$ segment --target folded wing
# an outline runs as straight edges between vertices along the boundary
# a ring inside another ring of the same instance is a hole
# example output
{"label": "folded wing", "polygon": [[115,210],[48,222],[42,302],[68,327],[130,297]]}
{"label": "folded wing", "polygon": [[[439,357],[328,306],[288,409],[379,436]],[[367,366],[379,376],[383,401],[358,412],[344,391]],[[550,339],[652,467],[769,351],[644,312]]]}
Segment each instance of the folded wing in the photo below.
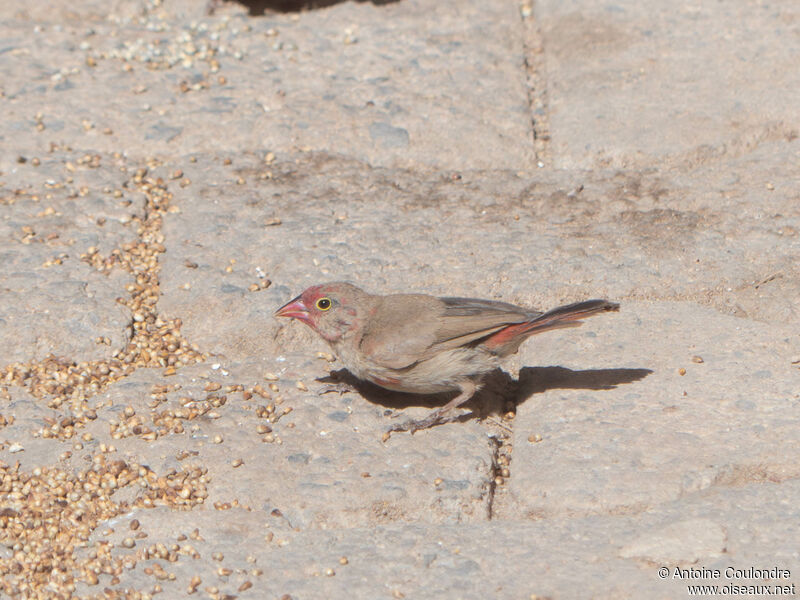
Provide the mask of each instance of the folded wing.
{"label": "folded wing", "polygon": [[371,360],[387,368],[400,369],[407,368],[440,352],[470,344],[500,331],[509,325],[528,322],[543,314],[503,302],[466,298],[437,298],[421,295],[394,295],[383,298],[371,319],[371,326],[363,335],[360,348]]}

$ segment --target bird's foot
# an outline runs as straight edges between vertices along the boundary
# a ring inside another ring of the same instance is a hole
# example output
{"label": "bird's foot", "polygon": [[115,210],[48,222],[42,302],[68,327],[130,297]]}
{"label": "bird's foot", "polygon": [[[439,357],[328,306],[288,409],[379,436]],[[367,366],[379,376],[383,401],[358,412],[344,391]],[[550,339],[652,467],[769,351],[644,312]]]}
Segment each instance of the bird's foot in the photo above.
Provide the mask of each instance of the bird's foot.
{"label": "bird's foot", "polygon": [[331,371],[328,375],[321,377],[315,379],[316,383],[323,384],[317,389],[317,393],[319,396],[330,393],[338,393],[340,396],[344,394],[357,391],[354,385],[344,378],[342,376],[341,372],[335,371]]}
{"label": "bird's foot", "polygon": [[505,423],[498,419],[494,417],[486,417],[486,421],[496,426],[510,434],[513,431],[512,428]]}
{"label": "bird's foot", "polygon": [[412,434],[417,431],[456,420],[460,416],[457,414],[452,414],[452,411],[446,411],[438,409],[431,412],[427,417],[420,419],[409,419],[393,425],[387,429],[383,436],[383,441],[387,441],[393,432],[408,432]]}
{"label": "bird's foot", "polygon": [[317,390],[317,394],[321,396],[330,393],[338,393],[340,396],[346,393],[350,393],[355,391],[353,387],[343,382],[339,382],[341,383],[327,384],[322,386]]}

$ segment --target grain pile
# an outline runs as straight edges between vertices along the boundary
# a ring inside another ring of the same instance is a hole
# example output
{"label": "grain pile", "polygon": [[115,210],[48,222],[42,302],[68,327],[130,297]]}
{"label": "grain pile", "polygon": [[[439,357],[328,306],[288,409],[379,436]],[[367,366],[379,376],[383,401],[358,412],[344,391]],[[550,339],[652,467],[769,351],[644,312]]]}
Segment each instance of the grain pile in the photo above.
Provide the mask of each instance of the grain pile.
{"label": "grain pile", "polygon": [[[102,540],[90,546],[89,537],[100,523],[137,507],[161,505],[184,509],[203,502],[206,496],[207,471],[199,466],[158,474],[145,465],[106,458],[115,448],[101,444],[91,460],[91,467],[76,472],[53,467],[37,467],[26,473],[18,464],[0,464],[0,544],[9,549],[8,555],[0,555],[0,589],[9,596],[31,598],[71,598],[79,581],[97,585],[99,574],[110,574],[112,586],[124,568],[133,568],[137,561],[151,556],[144,548],[111,558],[112,545]],[[42,438],[73,439],[103,408],[103,402],[92,403],[99,392],[142,367],[164,368],[164,375],[174,374],[176,369],[207,358],[180,335],[181,320],[159,316],[156,306],[159,295],[159,255],[165,251],[162,229],[163,216],[170,208],[171,193],[162,179],[148,176],[148,168],[139,168],[126,185],[129,191],[144,194],[144,215],[133,217],[129,225],[136,233],[136,238],[104,257],[92,246],[80,258],[103,273],[118,267],[131,273],[135,281],[127,286],[128,296],[116,300],[131,310],[129,343],[106,359],[76,362],[67,358],[50,356],[40,361],[7,365],[0,373],[3,394],[8,397],[10,386],[20,386],[58,412],[59,418],[45,417],[46,425],[33,434]],[[116,592],[107,587],[100,596],[137,598],[149,596],[135,591]],[[112,496],[121,489],[133,487],[136,491],[133,501],[116,501]],[[162,415],[174,432],[183,431],[168,415]],[[180,547],[163,557],[171,561],[181,551]],[[92,435],[85,433],[79,438],[88,442]],[[74,449],[84,448],[80,440],[76,440]],[[70,458],[70,450],[61,454],[61,459]],[[132,540],[122,546],[133,547]]]}

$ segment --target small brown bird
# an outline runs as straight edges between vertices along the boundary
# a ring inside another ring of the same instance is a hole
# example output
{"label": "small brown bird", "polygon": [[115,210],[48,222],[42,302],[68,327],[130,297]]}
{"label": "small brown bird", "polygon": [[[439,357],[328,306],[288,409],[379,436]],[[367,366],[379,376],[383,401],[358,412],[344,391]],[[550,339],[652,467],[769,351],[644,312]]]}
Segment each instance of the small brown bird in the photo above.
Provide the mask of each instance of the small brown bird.
{"label": "small brown bird", "polygon": [[543,313],[497,301],[454,297],[436,297],[420,294],[372,295],[348,283],[334,282],[310,287],[276,311],[276,316],[298,319],[308,325],[328,342],[344,366],[356,377],[390,390],[426,394],[458,390],[459,394],[444,406],[431,412],[427,417],[394,425],[388,431],[415,431],[454,419],[453,410],[473,396],[480,386],[482,377],[499,366],[498,359],[515,353],[523,341],[532,335],[553,329],[580,326],[579,320],[598,313],[619,310],[618,304],[598,299],[565,305]]}

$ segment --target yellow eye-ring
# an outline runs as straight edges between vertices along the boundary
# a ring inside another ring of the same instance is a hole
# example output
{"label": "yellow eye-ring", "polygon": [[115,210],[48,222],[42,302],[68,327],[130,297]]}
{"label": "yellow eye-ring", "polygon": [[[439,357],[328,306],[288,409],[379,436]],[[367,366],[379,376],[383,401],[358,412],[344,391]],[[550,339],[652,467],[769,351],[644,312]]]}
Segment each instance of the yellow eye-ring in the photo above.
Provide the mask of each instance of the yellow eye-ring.
{"label": "yellow eye-ring", "polygon": [[316,308],[320,310],[325,311],[331,308],[332,304],[331,300],[327,297],[323,297],[316,301]]}

